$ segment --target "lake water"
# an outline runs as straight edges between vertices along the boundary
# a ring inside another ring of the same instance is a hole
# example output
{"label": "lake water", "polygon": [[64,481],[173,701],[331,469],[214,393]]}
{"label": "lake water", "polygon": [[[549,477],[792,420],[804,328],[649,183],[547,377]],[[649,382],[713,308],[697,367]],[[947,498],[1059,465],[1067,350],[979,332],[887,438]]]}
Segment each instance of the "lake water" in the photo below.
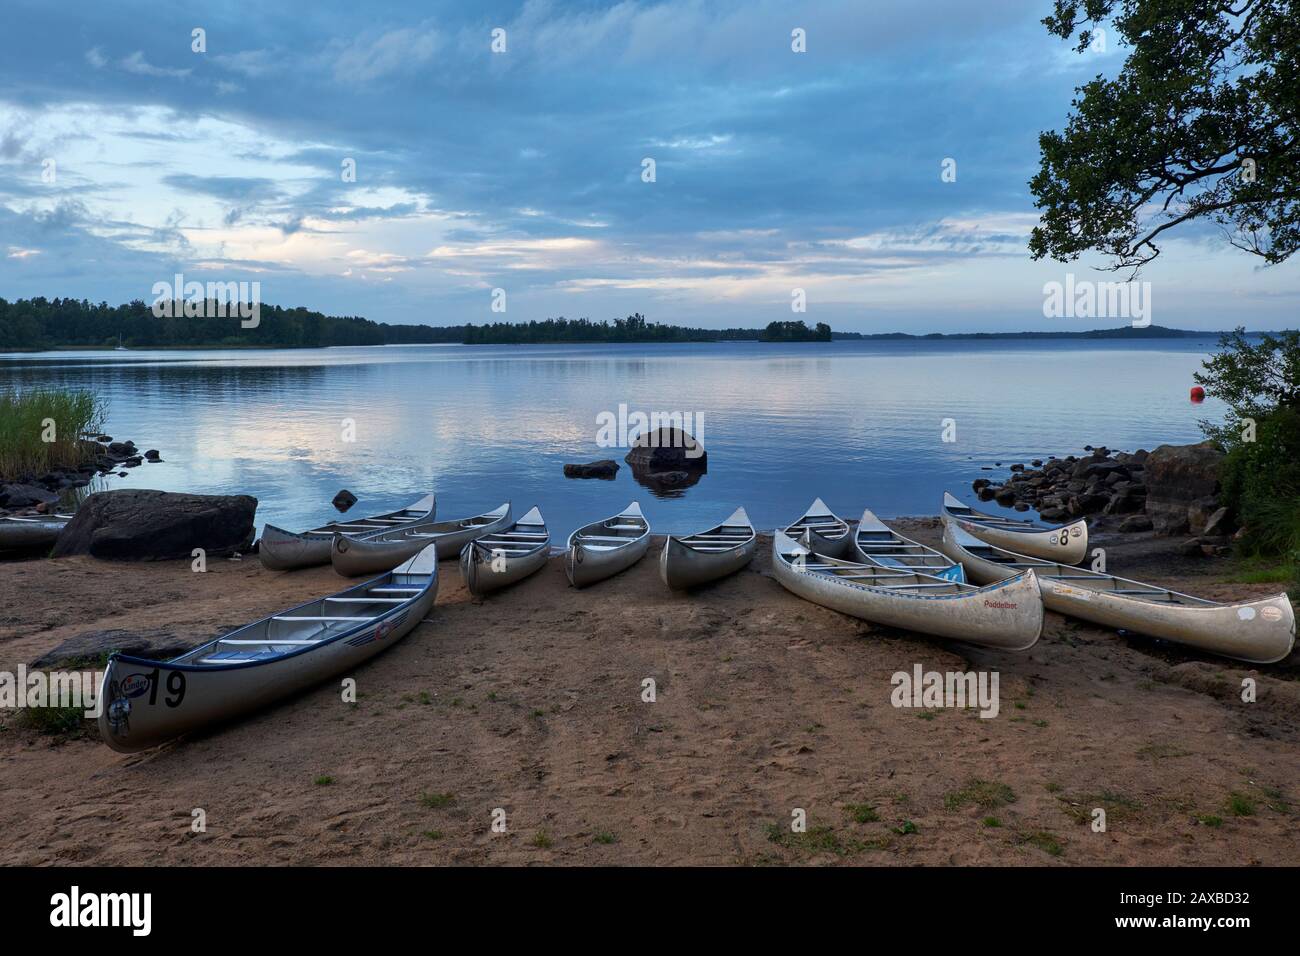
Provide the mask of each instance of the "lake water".
{"label": "lake water", "polygon": [[[343,487],[358,495],[354,516],[392,510],[434,489],[442,519],[479,513],[510,499],[517,515],[537,504],[557,537],[639,499],[655,531],[687,532],[716,524],[741,503],[762,529],[789,522],[817,495],[847,517],[870,505],[880,516],[935,514],[945,488],[970,501],[971,479],[1005,475],[1007,465],[1053,454],[1081,453],[1084,443],[1125,450],[1199,440],[1198,419],[1222,417],[1222,406],[1189,402],[1191,378],[1215,340],[1206,338],[1144,344],[1081,341],[752,343],[540,346],[416,346],[265,351],[67,352],[0,356],[0,387],[47,385],[91,387],[108,402],[107,433],[161,451],[164,463],[144,465],[102,486],[253,495],[259,499],[258,520],[297,530],[321,523],[335,514],[329,500]],[[623,456],[627,450],[597,445],[598,415],[617,412],[621,403],[631,412],[682,412],[695,416],[708,457],[708,475],[674,497],[657,497],[636,482],[625,464],[614,481],[564,479],[562,464]],[[956,442],[942,441],[944,419],[955,420]],[[355,441],[345,441],[345,419],[355,423]]]}

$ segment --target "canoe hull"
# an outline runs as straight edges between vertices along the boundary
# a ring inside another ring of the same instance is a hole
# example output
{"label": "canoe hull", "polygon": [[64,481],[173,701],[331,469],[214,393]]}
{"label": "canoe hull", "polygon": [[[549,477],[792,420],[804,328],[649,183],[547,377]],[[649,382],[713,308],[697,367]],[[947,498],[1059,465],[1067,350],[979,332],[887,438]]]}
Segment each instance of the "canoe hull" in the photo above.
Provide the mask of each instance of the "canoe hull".
{"label": "canoe hull", "polygon": [[649,544],[649,535],[645,534],[625,545],[609,550],[596,550],[579,543],[572,544],[565,556],[566,572],[571,583],[576,587],[585,587],[624,571],[638,561],[646,554]]}
{"label": "canoe hull", "polygon": [[[1201,607],[1166,604],[1144,601],[1042,576],[1037,577],[1046,608],[1102,626],[1160,638],[1211,653],[1252,663],[1266,664],[1278,662],[1290,654],[1294,646],[1296,627],[1293,606],[1284,594],[1249,603]],[[1009,569],[964,550],[946,532],[943,545],[945,553],[962,563],[974,582],[990,583],[1006,577]]]}
{"label": "canoe hull", "polygon": [[27,550],[52,547],[58,536],[70,520],[70,517],[44,517],[36,516],[31,518],[23,517],[0,518],[0,550]]}
{"label": "canoe hull", "polygon": [[530,576],[544,567],[549,558],[549,545],[524,555],[509,557],[496,557],[490,549],[473,540],[462,549],[459,560],[462,578],[467,588],[475,595],[482,596],[509,586]]}
{"label": "canoe hull", "polygon": [[360,628],[347,631],[305,651],[269,661],[210,666],[164,662],[123,655],[111,657],[100,686],[101,711],[98,721],[100,734],[109,747],[124,754],[138,752],[188,732],[214,726],[258,710],[355,667],[401,640],[425,618],[435,603],[438,586],[436,563],[431,583],[420,595]]}
{"label": "canoe hull", "polygon": [[685,590],[703,585],[733,574],[742,569],[752,561],[757,549],[757,537],[753,538],[724,553],[704,553],[689,548],[670,536],[666,541],[659,558],[660,577],[668,587],[677,590]]}
{"label": "canoe hull", "polygon": [[1031,572],[967,593],[952,595],[923,595],[895,592],[886,588],[868,587],[806,571],[797,571],[773,550],[773,571],[778,581],[793,593],[811,602],[870,622],[1001,650],[1025,651],[1035,644],[1041,632],[1043,619],[1043,605],[1035,575]]}
{"label": "canoe hull", "polygon": [[431,494],[403,509],[385,514],[355,519],[344,519],[322,527],[303,532],[291,532],[269,524],[265,526],[258,544],[258,555],[263,566],[271,570],[290,570],[330,563],[333,539],[337,533],[344,533],[347,538],[356,539],[393,530],[399,526],[432,521],[436,513],[436,496]]}
{"label": "canoe hull", "polygon": [[[418,553],[430,543],[435,544],[438,560],[445,560],[458,556],[466,544],[480,537],[509,526],[513,522],[508,508],[501,517],[491,522],[441,534],[436,538],[406,538],[390,541],[373,538],[351,538],[336,534],[331,543],[330,560],[336,572],[345,576],[357,576],[382,573],[393,568]],[[418,531],[426,525],[412,526],[412,531]]]}

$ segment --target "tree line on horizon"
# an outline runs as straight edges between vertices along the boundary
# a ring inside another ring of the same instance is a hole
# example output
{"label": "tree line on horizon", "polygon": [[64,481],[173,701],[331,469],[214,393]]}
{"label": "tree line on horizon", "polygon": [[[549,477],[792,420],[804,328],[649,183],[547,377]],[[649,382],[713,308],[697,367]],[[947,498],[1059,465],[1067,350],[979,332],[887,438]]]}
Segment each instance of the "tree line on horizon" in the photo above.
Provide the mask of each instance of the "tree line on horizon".
{"label": "tree line on horizon", "polygon": [[0,298],[0,351],[118,346],[119,342],[128,348],[245,347],[317,347],[408,344],[508,344],[601,342],[820,341],[831,341],[832,331],[825,322],[810,328],[803,322],[773,322],[763,329],[714,329],[690,328],[650,322],[639,313],[614,321],[560,318],[516,323],[469,324],[452,326],[392,325],[354,316],[333,317],[309,309],[261,305],[259,325],[244,329],[238,317],[155,317],[149,304],[140,299],[117,306],[80,299],[38,297],[11,301]]}

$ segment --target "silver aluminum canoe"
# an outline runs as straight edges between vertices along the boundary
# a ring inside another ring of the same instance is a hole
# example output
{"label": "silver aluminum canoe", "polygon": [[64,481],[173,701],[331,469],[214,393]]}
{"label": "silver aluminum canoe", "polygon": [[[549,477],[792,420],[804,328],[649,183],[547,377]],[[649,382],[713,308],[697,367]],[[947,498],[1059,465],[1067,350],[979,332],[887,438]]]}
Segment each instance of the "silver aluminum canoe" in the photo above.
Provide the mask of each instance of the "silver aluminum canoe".
{"label": "silver aluminum canoe", "polygon": [[1077,565],[1088,554],[1088,531],[1086,521],[1082,519],[1060,526],[1047,526],[1027,520],[1015,520],[975,511],[945,491],[941,516],[946,524],[951,522],[970,535],[995,546],[1045,560]]}
{"label": "silver aluminum canoe", "polygon": [[686,536],[668,536],[660,555],[660,576],[668,587],[682,590],[692,588],[728,576],[746,566],[753,558],[757,545],[757,535],[743,507],[738,509],[720,525],[700,533]]}
{"label": "silver aluminum canoe", "polygon": [[645,555],[650,541],[650,528],[637,502],[632,502],[627,509],[609,518],[579,528],[570,535],[565,560],[566,573],[574,587],[584,587],[625,570]]}
{"label": "silver aluminum canoe", "polygon": [[247,714],[357,666],[397,642],[423,620],[435,603],[438,586],[436,550],[431,546],[391,572],[327,598],[316,600],[238,629],[166,662],[125,655],[111,655],[100,688],[101,713],[98,719],[100,734],[110,747],[121,752],[136,752],[177,736]]}
{"label": "silver aluminum canoe", "polygon": [[1294,645],[1296,627],[1293,606],[1285,594],[1251,602],[1224,604],[1108,574],[1013,553],[981,541],[949,525],[944,530],[943,551],[963,564],[973,580],[988,584],[1031,569],[1037,575],[1046,608],[1094,623],[1160,638],[1219,655],[1253,663],[1272,663],[1287,657]]}
{"label": "silver aluminum canoe", "polygon": [[0,517],[0,550],[24,550],[53,546],[58,536],[73,516],[69,514],[56,514],[54,515],[29,515]]}
{"label": "silver aluminum canoe", "polygon": [[772,558],[774,577],[792,593],[819,605],[875,623],[1002,650],[1026,650],[1035,644],[1042,631],[1043,603],[1032,569],[984,588],[926,575],[826,557],[813,551],[807,541],[797,542],[778,531],[774,536]]}
{"label": "silver aluminum canoe", "polygon": [[818,497],[805,513],[791,525],[777,530],[793,540],[801,540],[807,532],[811,546],[818,554],[839,558],[849,558],[852,553],[853,542],[848,522],[834,514]]}
{"label": "silver aluminum canoe", "polygon": [[436,511],[436,495],[430,494],[403,509],[370,517],[329,523],[308,531],[297,533],[286,531],[270,524],[266,525],[259,543],[259,556],[263,566],[273,570],[288,570],[329,563],[334,535],[340,534],[355,538],[380,533],[402,526],[433,521]]}
{"label": "silver aluminum canoe", "polygon": [[336,572],[345,576],[376,574],[388,570],[432,544],[436,547],[438,557],[441,561],[458,555],[466,543],[511,525],[511,507],[508,501],[492,511],[468,518],[409,525],[359,538],[336,534],[331,544],[331,562]]}
{"label": "silver aluminum canoe", "polygon": [[899,534],[888,527],[868,509],[864,510],[854,533],[853,560],[888,568],[914,571],[964,583],[966,579],[962,565],[937,551]]}
{"label": "silver aluminum canoe", "polygon": [[489,533],[466,544],[459,555],[460,571],[466,586],[472,593],[481,596],[503,588],[525,578],[539,570],[546,564],[550,554],[549,533],[539,509],[533,508],[515,523],[503,529]]}

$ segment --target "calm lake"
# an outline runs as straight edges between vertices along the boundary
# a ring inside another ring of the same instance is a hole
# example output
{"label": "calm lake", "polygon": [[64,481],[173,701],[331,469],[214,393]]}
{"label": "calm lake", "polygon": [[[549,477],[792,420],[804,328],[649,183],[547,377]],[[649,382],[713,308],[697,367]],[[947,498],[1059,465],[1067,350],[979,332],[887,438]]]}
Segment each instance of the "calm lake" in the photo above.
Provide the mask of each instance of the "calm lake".
{"label": "calm lake", "polygon": [[[1198,419],[1222,417],[1218,403],[1191,404],[1192,374],[1216,342],[1208,337],[1147,344],[1072,341],[752,343],[542,346],[424,346],[252,351],[66,352],[0,356],[0,387],[44,385],[93,387],[108,401],[107,434],[162,453],[163,463],[147,464],[95,486],[251,494],[260,500],[258,520],[301,530],[331,518],[333,494],[346,487],[360,498],[353,515],[392,510],[434,489],[440,519],[476,514],[509,499],[518,515],[537,504],[557,537],[639,499],[655,531],[687,532],[717,523],[741,503],[759,528],[788,523],[818,494],[836,511],[855,518],[868,505],[881,516],[935,514],[945,488],[969,501],[972,478],[1004,476],[1010,463],[1080,452],[1084,443],[1125,450],[1199,440]],[[564,479],[563,463],[623,457],[627,449],[598,446],[598,417],[622,406],[630,412],[689,413],[708,454],[708,475],[673,497],[659,497],[637,483],[625,464],[614,481]],[[942,441],[944,419],[955,420],[955,442]]]}

